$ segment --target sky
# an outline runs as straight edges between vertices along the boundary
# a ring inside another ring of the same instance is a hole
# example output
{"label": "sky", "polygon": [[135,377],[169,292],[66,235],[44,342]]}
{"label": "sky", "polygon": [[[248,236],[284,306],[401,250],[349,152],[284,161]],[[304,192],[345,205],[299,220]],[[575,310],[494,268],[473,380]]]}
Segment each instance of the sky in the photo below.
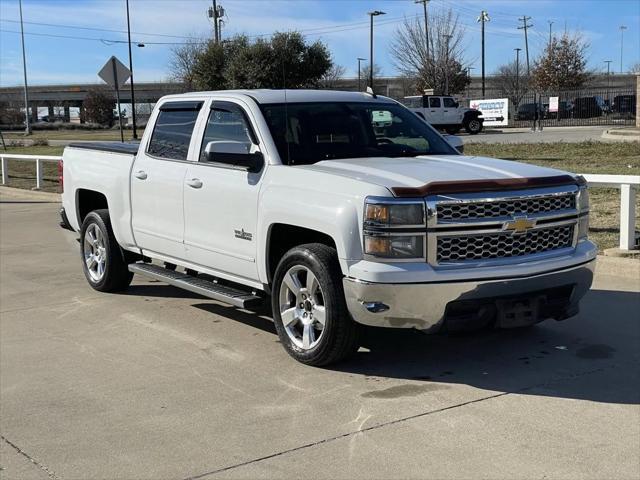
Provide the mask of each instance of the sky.
{"label": "sky", "polygon": [[[620,71],[620,26],[625,24],[623,70],[628,71],[632,65],[640,62],[640,0],[429,0],[430,15],[442,15],[449,7],[454,10],[464,28],[465,61],[475,76],[480,72],[480,29],[476,20],[481,9],[488,11],[491,20],[486,25],[486,70],[489,75],[500,65],[513,60],[515,47],[524,48],[524,35],[517,17],[530,16],[529,44],[531,59],[541,52],[548,38],[550,20],[554,32],[581,33],[590,44],[589,67],[597,71],[606,70],[605,60],[612,60],[612,70]],[[375,63],[380,65],[384,76],[397,74],[389,46],[403,19],[422,14],[422,7],[411,0],[217,0],[226,10],[223,38],[240,32],[252,36],[287,30],[301,30],[310,41],[321,40],[326,43],[336,63],[346,68],[346,76],[357,76],[357,57],[369,57],[369,18],[366,11],[383,10],[387,15],[376,17],[375,40]],[[128,64],[125,0],[22,0],[29,85],[81,83],[100,83],[97,73],[112,54]],[[130,0],[135,81],[159,81],[168,79],[172,45],[183,42],[190,37],[212,37],[213,26],[206,14],[212,0]],[[23,79],[18,0],[0,0],[0,86],[20,85]],[[146,43],[144,49],[134,46],[140,42]]]}

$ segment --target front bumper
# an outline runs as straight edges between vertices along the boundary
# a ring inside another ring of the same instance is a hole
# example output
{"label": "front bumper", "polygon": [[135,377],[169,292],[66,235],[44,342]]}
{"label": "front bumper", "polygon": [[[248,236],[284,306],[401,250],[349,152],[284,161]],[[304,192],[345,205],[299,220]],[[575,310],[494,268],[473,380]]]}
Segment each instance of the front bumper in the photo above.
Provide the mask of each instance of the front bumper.
{"label": "front bumper", "polygon": [[[465,322],[465,318],[471,323],[484,325],[492,323],[502,326],[519,326],[536,323],[547,318],[563,319],[577,314],[579,301],[591,287],[595,268],[595,259],[581,264],[545,273],[522,277],[493,280],[486,279],[471,281],[389,284],[385,283],[372,283],[346,277],[343,282],[348,309],[355,321],[364,325],[398,328],[413,328],[431,332],[439,331],[447,324],[449,330],[459,330],[460,324]],[[514,324],[508,325],[503,314],[504,304],[509,303],[516,312],[521,298],[523,304],[535,304],[526,318],[517,316]]]}

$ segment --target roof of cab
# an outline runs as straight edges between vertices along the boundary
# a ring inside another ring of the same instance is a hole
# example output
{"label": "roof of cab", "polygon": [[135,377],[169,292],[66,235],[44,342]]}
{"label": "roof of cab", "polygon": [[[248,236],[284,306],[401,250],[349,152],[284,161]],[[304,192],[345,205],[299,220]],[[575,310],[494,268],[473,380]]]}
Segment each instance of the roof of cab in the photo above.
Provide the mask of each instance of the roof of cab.
{"label": "roof of cab", "polygon": [[260,104],[271,104],[286,103],[313,102],[368,102],[375,101],[387,103],[395,103],[393,100],[379,95],[374,98],[371,94],[360,92],[305,89],[258,89],[252,90],[247,89],[243,90],[224,90],[216,91],[194,92],[176,95],[171,95],[171,99],[186,98],[197,95],[199,97],[224,95],[235,96],[237,95],[250,97]]}

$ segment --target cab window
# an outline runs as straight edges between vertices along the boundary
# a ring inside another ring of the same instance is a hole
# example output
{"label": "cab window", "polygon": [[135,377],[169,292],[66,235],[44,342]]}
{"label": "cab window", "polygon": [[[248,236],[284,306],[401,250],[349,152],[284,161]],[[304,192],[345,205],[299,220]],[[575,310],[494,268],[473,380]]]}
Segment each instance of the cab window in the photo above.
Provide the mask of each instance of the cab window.
{"label": "cab window", "polygon": [[445,97],[447,98],[443,98],[443,104],[444,108],[456,108],[456,103],[454,99],[449,97]]}
{"label": "cab window", "polygon": [[245,146],[248,153],[253,144],[258,143],[247,116],[241,107],[231,102],[214,102],[210,111],[201,147],[200,161],[207,161],[207,156],[205,150],[208,143],[218,141],[236,142]]}
{"label": "cab window", "polygon": [[175,160],[186,160],[193,131],[202,103],[203,102],[168,102],[161,106],[147,150],[147,154],[157,157]]}
{"label": "cab window", "polygon": [[430,108],[440,108],[441,106],[440,98],[438,97],[430,97],[429,100],[429,104]]}

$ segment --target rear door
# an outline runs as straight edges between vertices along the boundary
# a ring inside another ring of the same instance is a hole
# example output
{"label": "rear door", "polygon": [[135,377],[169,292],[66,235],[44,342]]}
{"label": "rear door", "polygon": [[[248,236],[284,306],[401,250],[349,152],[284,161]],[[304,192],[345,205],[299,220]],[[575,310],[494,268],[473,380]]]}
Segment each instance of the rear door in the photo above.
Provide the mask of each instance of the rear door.
{"label": "rear door", "polygon": [[428,97],[428,108],[426,109],[427,115],[427,121],[432,124],[439,125],[443,123],[443,119],[442,104],[440,97]]}
{"label": "rear door", "polygon": [[257,280],[256,247],[257,206],[261,178],[264,171],[251,173],[245,168],[228,164],[220,157],[207,158],[205,151],[207,144],[214,141],[226,141],[237,142],[246,146],[246,151],[252,153],[260,150],[260,143],[254,128],[250,110],[241,101],[213,100],[207,112],[202,113],[207,116],[202,137],[197,148],[199,154],[196,161],[188,166],[184,196],[185,228],[185,242],[188,261],[214,270],[223,277],[240,280]]}
{"label": "rear door", "polygon": [[183,198],[185,181],[192,146],[192,135],[203,101],[168,101],[161,106],[153,124],[153,131],[144,150],[139,153],[134,163],[131,176],[132,227],[137,245],[145,251],[177,259],[185,259]]}

